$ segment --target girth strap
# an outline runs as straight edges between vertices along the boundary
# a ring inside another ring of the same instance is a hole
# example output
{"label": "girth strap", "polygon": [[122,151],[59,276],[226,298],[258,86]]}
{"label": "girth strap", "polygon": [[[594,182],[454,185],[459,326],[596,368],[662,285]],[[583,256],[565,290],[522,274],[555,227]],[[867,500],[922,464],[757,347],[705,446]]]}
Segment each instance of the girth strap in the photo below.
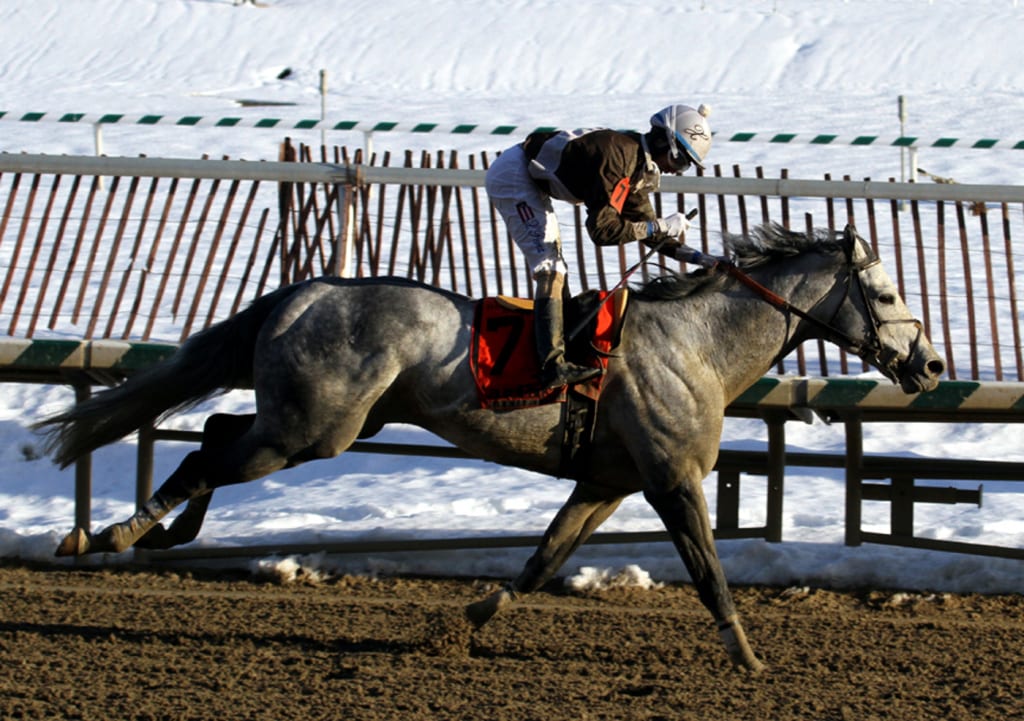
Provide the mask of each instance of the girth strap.
{"label": "girth strap", "polygon": [[562,405],[562,439],[559,477],[578,480],[585,471],[590,458],[598,404],[597,398],[589,397],[570,391]]}

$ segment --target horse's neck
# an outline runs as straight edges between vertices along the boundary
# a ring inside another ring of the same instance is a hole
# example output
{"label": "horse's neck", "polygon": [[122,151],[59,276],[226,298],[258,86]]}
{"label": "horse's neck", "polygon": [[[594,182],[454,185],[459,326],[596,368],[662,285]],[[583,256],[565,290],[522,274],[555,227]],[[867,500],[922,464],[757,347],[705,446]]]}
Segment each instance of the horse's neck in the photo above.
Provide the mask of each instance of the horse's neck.
{"label": "horse's neck", "polygon": [[[777,359],[804,339],[795,335],[800,324],[799,318],[782,311],[737,282],[722,291],[704,294],[688,305],[686,311],[690,316],[690,330],[697,326],[699,342],[704,347],[697,350],[722,381],[727,398],[734,398],[769,370]],[[794,259],[793,267],[784,273],[773,272],[769,266],[756,274],[758,281],[796,307],[808,310],[828,294],[833,284],[831,276],[826,273],[799,272],[800,260]]]}

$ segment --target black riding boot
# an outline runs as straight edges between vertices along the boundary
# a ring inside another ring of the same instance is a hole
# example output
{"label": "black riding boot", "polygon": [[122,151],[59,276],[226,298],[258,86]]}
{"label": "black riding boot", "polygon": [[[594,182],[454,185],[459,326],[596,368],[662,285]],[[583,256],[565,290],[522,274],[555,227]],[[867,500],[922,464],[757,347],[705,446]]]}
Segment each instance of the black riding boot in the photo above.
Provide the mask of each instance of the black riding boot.
{"label": "black riding boot", "polygon": [[565,352],[564,325],[562,297],[560,292],[548,297],[537,296],[534,303],[535,337],[541,368],[541,384],[544,389],[554,389],[588,380],[603,373],[601,368],[581,366],[567,361],[564,356]]}

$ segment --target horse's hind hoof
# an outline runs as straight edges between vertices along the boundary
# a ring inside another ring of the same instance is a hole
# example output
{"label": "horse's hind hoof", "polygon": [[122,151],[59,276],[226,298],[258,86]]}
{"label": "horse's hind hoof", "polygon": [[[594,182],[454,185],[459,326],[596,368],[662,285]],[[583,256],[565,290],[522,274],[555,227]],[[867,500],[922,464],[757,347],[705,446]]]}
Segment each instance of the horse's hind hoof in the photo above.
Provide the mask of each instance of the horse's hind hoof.
{"label": "horse's hind hoof", "polygon": [[88,552],[90,544],[89,534],[82,527],[76,527],[65,537],[59,545],[55,553],[56,557],[77,556],[82,555]]}

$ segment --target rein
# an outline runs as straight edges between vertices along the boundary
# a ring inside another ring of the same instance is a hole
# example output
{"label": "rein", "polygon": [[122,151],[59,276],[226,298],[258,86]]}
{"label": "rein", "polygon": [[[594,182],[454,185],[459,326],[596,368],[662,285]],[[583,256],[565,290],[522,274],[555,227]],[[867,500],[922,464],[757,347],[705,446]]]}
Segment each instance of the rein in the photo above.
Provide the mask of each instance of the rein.
{"label": "rein", "polygon": [[849,335],[794,305],[768,288],[761,284],[730,261],[719,260],[713,265],[705,266],[721,271],[734,278],[752,290],[760,297],[771,305],[781,310],[792,314],[814,325],[826,333],[830,339],[845,350],[860,355],[863,344],[858,342]]}
{"label": "rein", "polygon": [[856,277],[860,286],[866,309],[875,331],[874,338],[857,340],[845,332],[799,308],[758,282],[730,261],[716,258],[712,261],[701,263],[706,267],[724,272],[755,292],[759,297],[780,310],[793,314],[822,330],[828,339],[844,350],[874,364],[891,380],[897,380],[897,354],[895,350],[883,348],[877,331],[887,322],[908,322],[917,324],[918,333],[914,343],[914,349],[918,345],[923,333],[922,323],[915,319],[884,321],[879,319],[872,304],[867,299],[860,277],[860,272],[880,262],[876,258],[865,264],[849,264],[846,295],[848,296],[852,285],[850,279]]}

